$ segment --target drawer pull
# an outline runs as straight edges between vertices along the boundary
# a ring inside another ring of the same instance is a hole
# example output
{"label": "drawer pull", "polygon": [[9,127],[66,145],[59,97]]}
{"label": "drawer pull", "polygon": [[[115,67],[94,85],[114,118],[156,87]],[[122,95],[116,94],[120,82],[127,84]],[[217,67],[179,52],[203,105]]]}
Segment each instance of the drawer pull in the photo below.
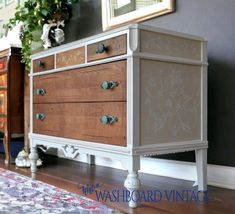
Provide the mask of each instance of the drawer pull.
{"label": "drawer pull", "polygon": [[112,89],[118,86],[118,83],[114,81],[103,81],[101,85],[101,88],[105,90],[110,89]]}
{"label": "drawer pull", "polygon": [[40,60],[37,62],[38,67],[41,68],[45,68],[45,63]]}
{"label": "drawer pull", "polygon": [[108,50],[106,46],[105,47],[104,43],[99,43],[97,47],[97,49],[96,53],[99,54],[106,52]]}
{"label": "drawer pull", "polygon": [[41,113],[37,113],[36,115],[36,119],[39,120],[43,121],[46,117],[45,115]]}
{"label": "drawer pull", "polygon": [[118,121],[118,118],[114,116],[110,115],[103,115],[100,120],[102,124],[107,125],[108,124],[112,125],[114,123]]}
{"label": "drawer pull", "polygon": [[46,94],[46,90],[41,88],[40,89],[36,89],[36,93],[37,95],[41,95],[42,96]]}

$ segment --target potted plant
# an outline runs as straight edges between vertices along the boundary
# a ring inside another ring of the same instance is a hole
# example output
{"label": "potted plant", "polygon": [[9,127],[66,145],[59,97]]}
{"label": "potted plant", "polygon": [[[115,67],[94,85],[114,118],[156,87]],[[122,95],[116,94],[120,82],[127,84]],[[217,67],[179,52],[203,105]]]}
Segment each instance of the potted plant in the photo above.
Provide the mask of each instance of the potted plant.
{"label": "potted plant", "polygon": [[22,44],[22,62],[25,63],[27,69],[30,69],[30,57],[32,49],[32,43],[40,41],[40,36],[43,30],[43,26],[46,24],[52,26],[57,25],[58,29],[58,21],[63,27],[63,21],[68,21],[71,16],[71,10],[70,6],[75,3],[79,2],[79,0],[29,0],[25,1],[23,5],[16,8],[15,16],[9,20],[9,21],[4,27],[6,30],[11,29],[18,24],[22,23],[21,33],[20,37]]}

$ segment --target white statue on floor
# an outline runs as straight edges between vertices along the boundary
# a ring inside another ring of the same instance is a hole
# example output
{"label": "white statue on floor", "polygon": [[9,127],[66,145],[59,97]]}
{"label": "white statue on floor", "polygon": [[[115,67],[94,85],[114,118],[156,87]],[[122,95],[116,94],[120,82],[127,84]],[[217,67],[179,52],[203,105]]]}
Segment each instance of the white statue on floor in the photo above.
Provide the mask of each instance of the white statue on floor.
{"label": "white statue on floor", "polygon": [[[30,162],[29,155],[23,148],[23,150],[19,152],[17,158],[16,157],[15,162],[16,166],[21,167],[30,167],[31,163]],[[41,166],[42,164],[42,160],[39,158],[37,161],[37,166]]]}

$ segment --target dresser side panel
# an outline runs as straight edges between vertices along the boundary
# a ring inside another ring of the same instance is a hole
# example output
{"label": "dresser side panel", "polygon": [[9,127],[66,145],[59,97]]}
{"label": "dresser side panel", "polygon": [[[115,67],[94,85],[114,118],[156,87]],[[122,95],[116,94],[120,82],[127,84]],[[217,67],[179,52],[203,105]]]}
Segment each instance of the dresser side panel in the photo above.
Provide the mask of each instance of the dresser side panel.
{"label": "dresser side panel", "polygon": [[140,37],[140,51],[142,52],[151,53],[159,55],[174,57],[182,58],[201,61],[202,58],[201,53],[201,45],[201,41],[178,37],[179,36],[165,34],[161,33],[148,31],[144,30],[141,30]]}
{"label": "dresser side panel", "polygon": [[197,66],[163,62],[142,59],[140,64],[141,70],[140,76],[141,76],[141,95],[140,125],[141,145],[145,145],[163,143],[188,141],[201,139],[201,67]]}

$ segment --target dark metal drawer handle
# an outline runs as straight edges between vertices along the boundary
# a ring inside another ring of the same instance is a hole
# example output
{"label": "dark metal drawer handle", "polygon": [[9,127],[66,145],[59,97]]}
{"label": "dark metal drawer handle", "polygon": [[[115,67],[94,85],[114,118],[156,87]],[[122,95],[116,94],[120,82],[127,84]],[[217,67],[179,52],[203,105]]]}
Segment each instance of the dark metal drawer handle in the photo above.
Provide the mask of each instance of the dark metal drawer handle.
{"label": "dark metal drawer handle", "polygon": [[39,120],[43,121],[46,117],[43,113],[37,113],[36,115],[36,119]]}
{"label": "dark metal drawer handle", "polygon": [[105,90],[110,89],[112,89],[118,86],[118,83],[114,81],[103,81],[101,85],[101,88]]}
{"label": "dark metal drawer handle", "polygon": [[116,116],[110,115],[103,115],[100,120],[102,124],[106,125],[110,124],[111,125],[119,120],[118,119]]}
{"label": "dark metal drawer handle", "polygon": [[45,68],[45,63],[43,61],[39,60],[37,62],[37,66],[41,68]]}
{"label": "dark metal drawer handle", "polygon": [[99,54],[106,52],[108,49],[104,44],[105,43],[100,43],[97,45],[97,49],[96,53]]}
{"label": "dark metal drawer handle", "polygon": [[36,90],[36,94],[42,96],[46,94],[46,90],[41,88],[37,89]]}

